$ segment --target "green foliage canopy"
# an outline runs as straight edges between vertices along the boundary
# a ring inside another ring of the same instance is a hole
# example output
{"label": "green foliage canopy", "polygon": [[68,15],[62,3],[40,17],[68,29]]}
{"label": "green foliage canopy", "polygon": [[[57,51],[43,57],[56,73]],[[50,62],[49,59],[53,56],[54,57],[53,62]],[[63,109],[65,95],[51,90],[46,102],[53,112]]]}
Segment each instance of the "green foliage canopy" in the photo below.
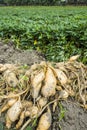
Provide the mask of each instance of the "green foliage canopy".
{"label": "green foliage canopy", "polygon": [[85,63],[87,63],[87,7],[73,7],[69,6],[71,7],[4,7],[0,8],[0,19],[1,17],[0,24],[0,35],[1,39],[5,41],[5,42],[9,40],[14,42],[15,46],[24,49],[33,49],[43,52],[48,61],[49,60],[54,61],[64,61],[71,56],[76,54],[80,54],[81,56],[81,60]]}

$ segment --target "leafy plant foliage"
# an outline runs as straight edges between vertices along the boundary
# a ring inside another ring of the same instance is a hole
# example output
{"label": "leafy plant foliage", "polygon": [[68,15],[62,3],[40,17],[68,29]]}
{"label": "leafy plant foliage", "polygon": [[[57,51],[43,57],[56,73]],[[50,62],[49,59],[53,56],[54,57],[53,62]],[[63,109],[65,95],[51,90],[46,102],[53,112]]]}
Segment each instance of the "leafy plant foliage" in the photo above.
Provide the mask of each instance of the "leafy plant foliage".
{"label": "leafy plant foliage", "polygon": [[0,10],[0,38],[6,42],[11,41],[13,41],[17,48],[28,49],[34,49],[39,51],[43,53],[47,59],[47,60],[56,61],[62,61],[66,60],[71,56],[76,54],[80,54],[81,55],[81,59],[80,60],[85,63],[87,63],[87,7],[1,7]]}
{"label": "leafy plant foliage", "polygon": [[60,112],[59,121],[61,121],[65,116],[66,111],[63,107],[61,103],[59,103]]}

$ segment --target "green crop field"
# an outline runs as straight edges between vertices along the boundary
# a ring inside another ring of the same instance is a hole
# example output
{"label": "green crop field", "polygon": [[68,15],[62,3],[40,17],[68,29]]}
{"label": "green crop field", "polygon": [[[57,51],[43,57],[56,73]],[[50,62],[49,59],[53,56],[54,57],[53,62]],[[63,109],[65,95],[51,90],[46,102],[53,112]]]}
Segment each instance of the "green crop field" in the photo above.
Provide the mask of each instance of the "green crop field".
{"label": "green crop field", "polygon": [[38,7],[0,7],[0,39],[4,41],[4,43],[8,43],[9,41],[13,41],[17,48],[28,49],[34,49],[44,53],[45,56],[47,60],[56,61],[62,61],[66,60],[71,56],[76,54],[80,54],[81,55],[80,59],[82,62],[87,64],[87,8],[86,6],[82,7],[83,6],[77,7],[68,6],[62,7],[55,7],[57,6],[51,7],[42,7],[36,6]]}

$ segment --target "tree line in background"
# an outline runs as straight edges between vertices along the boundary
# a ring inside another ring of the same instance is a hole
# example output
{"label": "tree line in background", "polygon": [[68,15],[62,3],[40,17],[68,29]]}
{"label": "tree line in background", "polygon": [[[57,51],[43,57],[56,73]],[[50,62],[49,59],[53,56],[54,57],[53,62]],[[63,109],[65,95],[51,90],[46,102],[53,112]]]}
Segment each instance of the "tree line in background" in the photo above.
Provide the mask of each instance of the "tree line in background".
{"label": "tree line in background", "polygon": [[8,5],[6,6],[12,5],[16,5],[14,6],[19,5],[49,5],[47,6],[52,5],[65,5],[69,4],[82,5],[87,5],[87,0],[0,0],[0,5]]}

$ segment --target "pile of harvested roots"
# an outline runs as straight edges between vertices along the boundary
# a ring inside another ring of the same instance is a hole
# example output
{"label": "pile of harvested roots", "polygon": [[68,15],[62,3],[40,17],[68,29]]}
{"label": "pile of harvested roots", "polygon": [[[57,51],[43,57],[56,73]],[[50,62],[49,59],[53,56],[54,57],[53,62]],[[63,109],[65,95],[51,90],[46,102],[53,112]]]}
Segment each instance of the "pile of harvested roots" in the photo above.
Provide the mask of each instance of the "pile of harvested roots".
{"label": "pile of harvested roots", "polygon": [[76,99],[79,103],[80,105],[86,109],[87,109],[87,66],[86,66],[81,63],[76,61],[79,56],[77,55],[72,57],[66,62],[54,63],[44,62],[46,61],[44,61],[39,64],[35,64],[31,66],[24,65],[24,66],[17,65],[11,64],[0,64],[0,114],[4,113],[6,117],[6,127],[9,129],[15,124],[16,129],[24,130],[29,123],[31,123],[34,119],[38,119],[40,116],[36,130],[48,130],[51,124],[52,119],[51,116],[50,104],[53,104],[53,111],[55,111],[58,101],[61,100],[67,99],[68,97],[72,97]]}

